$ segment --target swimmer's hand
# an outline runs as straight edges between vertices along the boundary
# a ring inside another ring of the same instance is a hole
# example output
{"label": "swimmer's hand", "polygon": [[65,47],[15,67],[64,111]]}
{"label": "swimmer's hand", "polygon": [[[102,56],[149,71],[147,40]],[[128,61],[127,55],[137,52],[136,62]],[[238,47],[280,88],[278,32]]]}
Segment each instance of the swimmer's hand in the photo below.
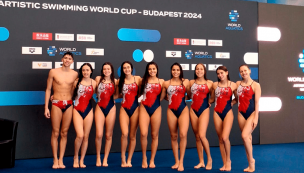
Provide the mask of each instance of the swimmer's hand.
{"label": "swimmer's hand", "polygon": [[45,109],[45,113],[44,114],[46,118],[50,118],[50,113],[49,109]]}
{"label": "swimmer's hand", "polygon": [[52,94],[50,97],[50,101],[52,102],[54,97],[53,96]]}
{"label": "swimmer's hand", "polygon": [[256,127],[258,123],[258,119],[254,118],[252,122],[252,129],[253,131]]}

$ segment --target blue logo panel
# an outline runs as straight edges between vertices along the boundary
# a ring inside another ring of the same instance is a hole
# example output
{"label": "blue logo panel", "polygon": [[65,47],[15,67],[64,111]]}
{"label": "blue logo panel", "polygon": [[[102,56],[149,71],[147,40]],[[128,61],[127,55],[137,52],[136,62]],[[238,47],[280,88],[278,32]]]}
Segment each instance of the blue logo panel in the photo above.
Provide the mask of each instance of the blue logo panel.
{"label": "blue logo panel", "polygon": [[8,29],[4,27],[0,27],[0,41],[6,41],[9,37],[9,30]]}
{"label": "blue logo panel", "polygon": [[133,57],[134,61],[139,62],[143,60],[143,53],[140,49],[136,49],[133,53]]}
{"label": "blue logo panel", "polygon": [[0,106],[7,106],[26,105],[44,105],[45,103],[45,91],[4,91],[6,92],[2,91],[0,93]]}
{"label": "blue logo panel", "polygon": [[233,22],[237,22],[237,21],[239,17],[239,12],[238,14],[237,10],[231,10],[231,12],[229,14],[229,19]]}
{"label": "blue logo panel", "polygon": [[157,42],[160,40],[161,36],[160,32],[157,30],[139,29],[122,28],[120,29],[119,29],[117,34],[118,38],[122,41],[140,42]]}

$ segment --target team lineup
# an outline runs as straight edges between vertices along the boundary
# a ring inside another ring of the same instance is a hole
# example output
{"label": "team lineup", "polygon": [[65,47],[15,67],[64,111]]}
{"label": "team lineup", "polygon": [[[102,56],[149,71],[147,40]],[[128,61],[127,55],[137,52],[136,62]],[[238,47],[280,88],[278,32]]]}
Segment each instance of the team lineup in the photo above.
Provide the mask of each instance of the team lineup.
{"label": "team lineup", "polygon": [[[238,123],[240,128],[248,162],[248,167],[243,171],[248,172],[255,172],[255,162],[252,151],[252,133],[258,124],[259,112],[259,101],[261,94],[260,84],[252,80],[250,76],[251,71],[247,65],[240,65],[239,70],[242,80],[235,82],[230,81],[228,69],[224,66],[220,66],[216,70],[218,81],[214,82],[207,79],[205,66],[201,63],[195,65],[194,79],[189,81],[183,77],[183,71],[180,63],[174,63],[171,67],[171,80],[165,81],[158,77],[158,65],[154,62],[148,62],[143,77],[132,75],[133,69],[132,62],[124,61],[121,66],[120,79],[114,79],[114,69],[111,63],[107,62],[102,65],[101,74],[92,80],[93,69],[90,63],[83,63],[78,73],[69,67],[74,62],[73,53],[67,52],[62,57],[62,67],[50,70],[48,78],[45,99],[45,117],[51,119],[52,125],[51,145],[53,156],[53,169],[65,168],[63,161],[67,140],[67,135],[70,124],[72,120],[76,133],[73,168],[85,168],[84,160],[88,145],[88,139],[94,118],[96,129],[96,136],[95,140],[96,152],[96,166],[108,166],[108,158],[112,143],[112,138],[116,115],[115,99],[122,98],[119,114],[119,119],[121,131],[121,167],[133,167],[131,162],[136,144],[136,133],[139,125],[141,137],[140,139],[142,152],[142,168],[156,168],[154,161],[158,146],[158,138],[161,121],[162,108],[160,103],[163,99],[168,100],[167,119],[171,137],[171,144],[175,161],[172,169],[184,171],[183,161],[187,144],[187,135],[190,121],[196,140],[196,145],[199,158],[199,163],[194,168],[198,169],[203,167],[207,170],[212,170],[212,159],[206,134],[209,122],[211,104],[215,103],[213,115],[215,129],[218,136],[220,152],[222,157],[223,165],[219,170],[224,171],[231,171],[230,148],[229,136],[233,123],[234,116],[232,110],[233,105],[238,104]],[[146,154],[149,125],[151,125],[151,157],[148,165],[148,159]],[[100,155],[103,135],[105,138],[105,148],[103,161]],[[94,114],[91,100],[95,92],[97,96],[97,102]],[[193,99],[190,108],[185,104],[188,99]],[[207,162],[205,166],[203,157],[203,150],[207,156]],[[142,101],[138,103],[138,98],[142,96]],[[125,153],[129,145],[127,159]],[[52,104],[50,112],[49,105],[50,99]],[[52,88],[54,93],[51,98]],[[60,135],[60,143],[57,142]],[[178,143],[178,136],[181,141]]]}

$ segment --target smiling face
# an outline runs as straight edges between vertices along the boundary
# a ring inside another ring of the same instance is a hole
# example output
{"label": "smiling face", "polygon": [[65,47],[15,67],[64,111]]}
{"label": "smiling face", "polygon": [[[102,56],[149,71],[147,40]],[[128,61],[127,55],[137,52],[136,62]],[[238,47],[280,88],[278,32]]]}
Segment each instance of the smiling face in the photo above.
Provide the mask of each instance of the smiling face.
{"label": "smiling face", "polygon": [[178,65],[174,65],[171,70],[171,73],[173,77],[179,78],[180,74],[180,67]]}
{"label": "smiling face", "polygon": [[149,65],[148,70],[150,77],[156,77],[157,75],[157,69],[155,65],[154,64],[150,64],[152,65]]}
{"label": "smiling face", "polygon": [[66,54],[63,58],[62,56],[62,62],[63,62],[62,66],[65,67],[70,67],[70,66],[74,61],[72,57],[72,56],[67,54],[67,56]]}
{"label": "smiling face", "polygon": [[104,65],[103,68],[103,73],[105,77],[110,77],[112,73],[111,66],[109,65]]}
{"label": "smiling face", "polygon": [[228,70],[227,72],[223,70],[219,69],[217,71],[217,76],[220,81],[222,81],[226,80],[228,75]]}
{"label": "smiling face", "polygon": [[82,74],[84,78],[90,78],[91,73],[92,73],[91,69],[88,65],[84,65],[82,68]]}
{"label": "smiling face", "polygon": [[129,63],[125,63],[123,66],[123,71],[125,75],[131,75],[132,71],[131,65]]}
{"label": "smiling face", "polygon": [[245,66],[241,66],[239,70],[240,72],[240,74],[243,79],[247,79],[250,78],[251,71],[248,67],[244,65]]}
{"label": "smiling face", "polygon": [[205,72],[204,67],[202,64],[198,64],[197,66],[196,64],[195,73],[198,78],[204,77]]}

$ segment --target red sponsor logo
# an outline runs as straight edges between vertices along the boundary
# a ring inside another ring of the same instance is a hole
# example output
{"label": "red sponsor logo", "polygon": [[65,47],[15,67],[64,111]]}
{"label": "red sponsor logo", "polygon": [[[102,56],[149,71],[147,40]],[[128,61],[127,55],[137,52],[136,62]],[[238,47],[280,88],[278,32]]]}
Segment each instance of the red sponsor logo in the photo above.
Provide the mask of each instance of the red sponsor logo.
{"label": "red sponsor logo", "polygon": [[43,33],[33,32],[33,36],[32,34],[33,40],[47,40],[51,41],[52,39],[52,33]]}
{"label": "red sponsor logo", "polygon": [[174,45],[189,45],[189,39],[183,38],[174,38]]}

